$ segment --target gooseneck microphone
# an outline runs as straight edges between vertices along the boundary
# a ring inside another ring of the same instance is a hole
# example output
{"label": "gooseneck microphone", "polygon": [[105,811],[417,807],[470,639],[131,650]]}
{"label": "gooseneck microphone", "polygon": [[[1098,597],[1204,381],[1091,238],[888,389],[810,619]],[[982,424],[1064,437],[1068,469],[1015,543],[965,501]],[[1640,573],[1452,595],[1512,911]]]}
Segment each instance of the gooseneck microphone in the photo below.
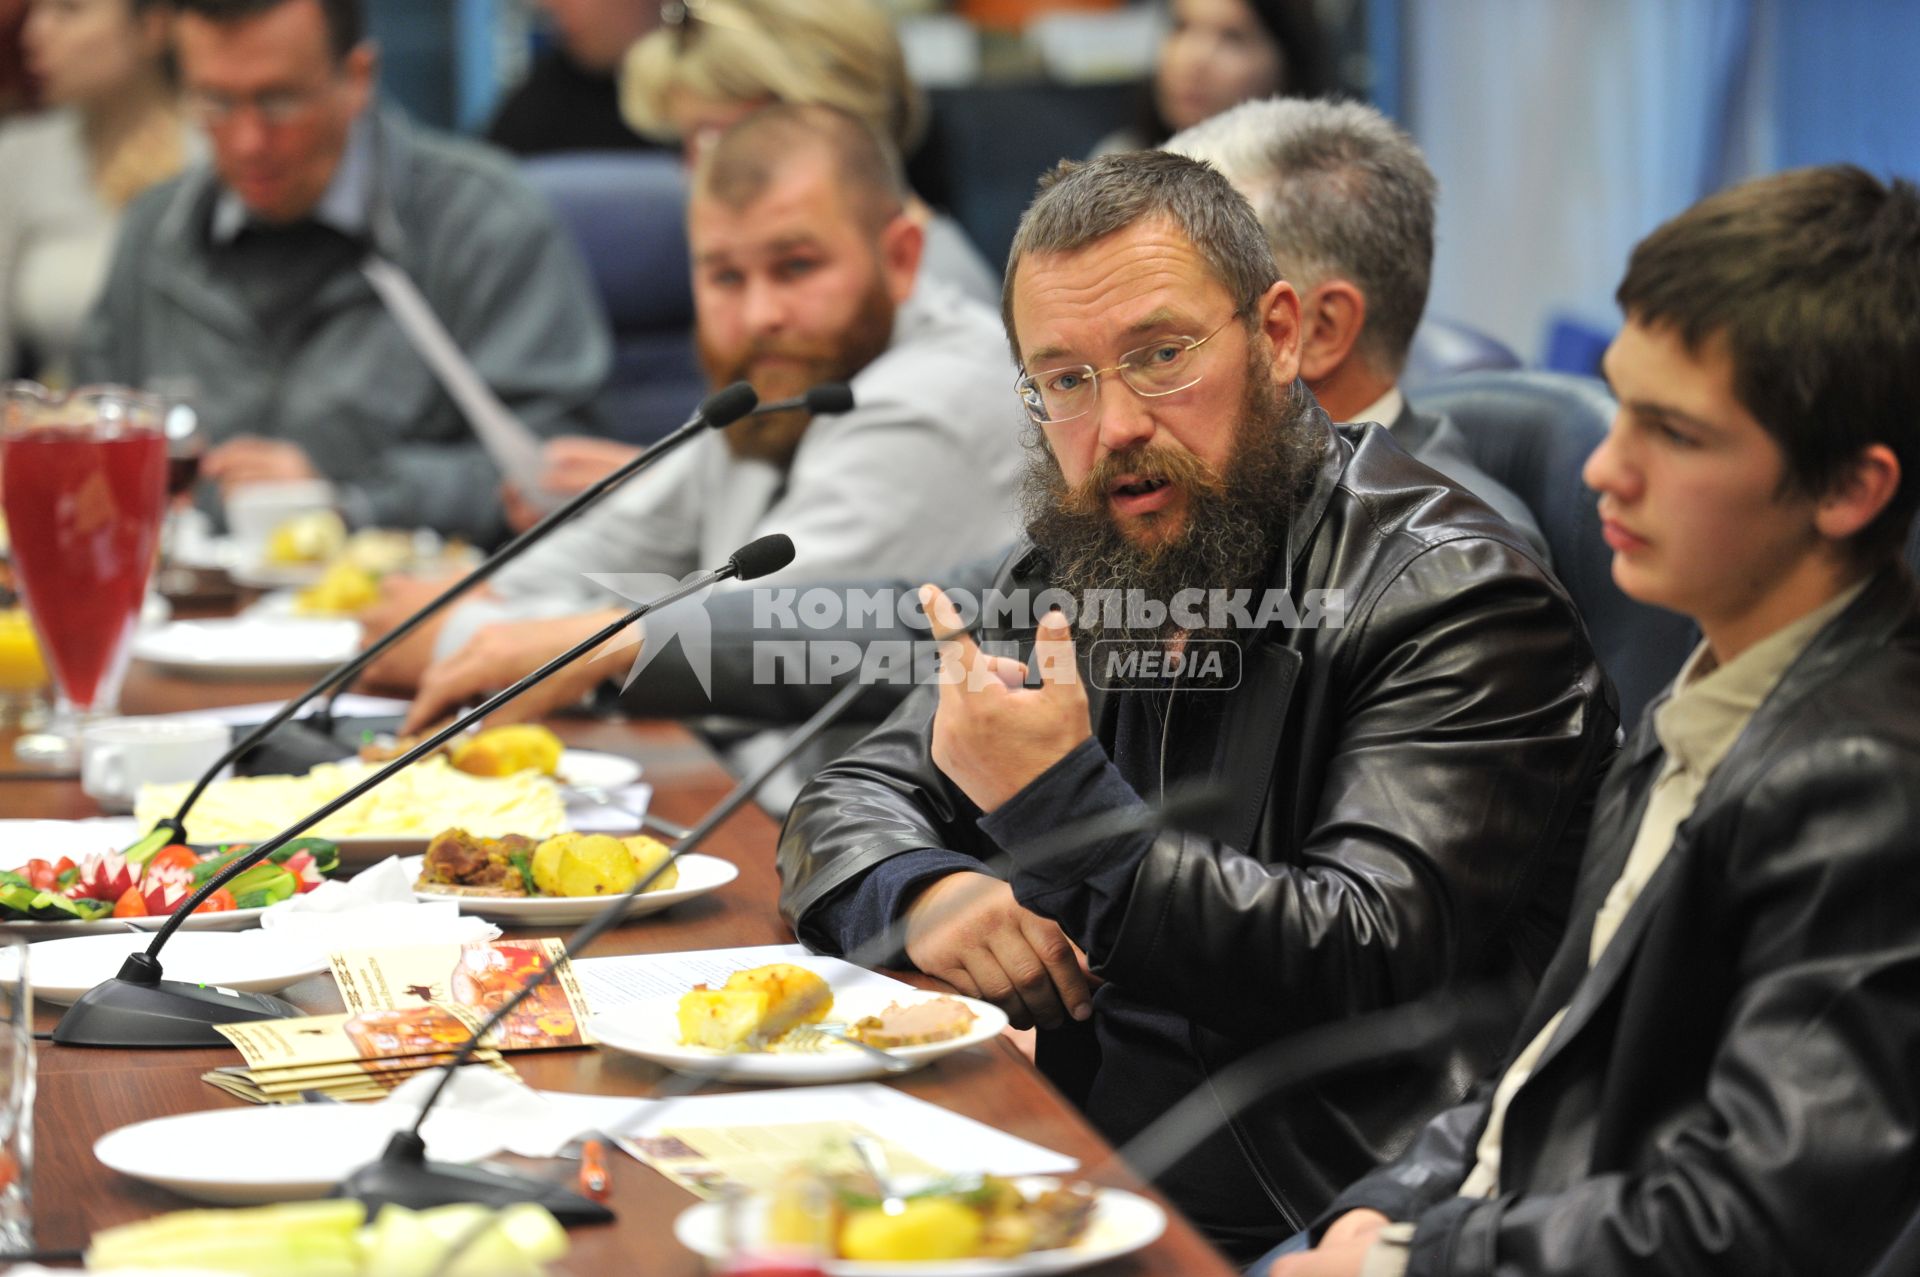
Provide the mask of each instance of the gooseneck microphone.
{"label": "gooseneck microphone", "polygon": [[[442,1070],[411,1128],[395,1134],[379,1159],[351,1175],[336,1190],[335,1195],[363,1201],[370,1216],[389,1202],[418,1210],[460,1201],[500,1206],[519,1201],[538,1201],[565,1223],[595,1222],[612,1217],[605,1207],[548,1181],[457,1165],[427,1162],[421,1128],[455,1075],[492,1031],[551,978],[560,965],[556,962],[544,966],[471,1032]],[[844,715],[863,689],[857,681],[848,684],[783,741],[776,753],[741,780],[707,815],[675,843],[669,856],[575,931],[564,946],[563,962],[577,956],[624,916],[628,904],[652,885],[670,865],[699,845],[759,790],[771,775]]]}
{"label": "gooseneck microphone", "polygon": [[129,955],[116,977],[93,987],[70,1007],[52,1032],[55,1043],[131,1047],[220,1045],[224,1041],[212,1025],[299,1015],[291,1004],[266,994],[242,994],[163,978],[158,954],[186,918],[218,889],[308,829],[564,667],[590,653],[646,614],[677,602],[728,578],[748,580],[777,571],[792,561],[795,547],[785,534],[769,534],[739,548],[724,567],[703,573],[663,596],[640,605],[423,740],[363,780],[240,857],[209,878],[166,919],[145,951]]}
{"label": "gooseneck microphone", "polygon": [[687,422],[581,492],[511,540],[364,651],[333,669],[245,734],[202,774],[170,818],[163,818],[129,853],[163,838],[169,841],[187,841],[185,821],[189,811],[219,772],[245,754],[294,716],[303,706],[332,689],[343,688],[374,661],[471,588],[490,577],[556,528],[599,501],[611,490],[705,430],[725,428],[756,409],[758,395],[747,382],[735,382],[703,400]]}

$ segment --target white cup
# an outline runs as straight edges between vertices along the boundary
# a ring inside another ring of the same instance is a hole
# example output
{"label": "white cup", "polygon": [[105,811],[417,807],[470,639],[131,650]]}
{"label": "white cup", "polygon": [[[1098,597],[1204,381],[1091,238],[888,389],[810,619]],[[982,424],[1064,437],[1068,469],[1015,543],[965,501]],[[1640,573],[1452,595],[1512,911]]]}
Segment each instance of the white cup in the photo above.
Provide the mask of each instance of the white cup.
{"label": "white cup", "polygon": [[81,778],[83,791],[108,811],[131,811],[142,785],[194,781],[223,755],[230,744],[230,729],[225,723],[209,718],[117,718],[90,724],[83,729],[81,740]]}
{"label": "white cup", "polygon": [[333,509],[336,503],[333,485],[325,480],[299,480],[295,481],[250,483],[234,489],[225,499],[225,512],[229,530],[240,551],[243,564],[263,563],[268,542],[279,527],[299,515]]}

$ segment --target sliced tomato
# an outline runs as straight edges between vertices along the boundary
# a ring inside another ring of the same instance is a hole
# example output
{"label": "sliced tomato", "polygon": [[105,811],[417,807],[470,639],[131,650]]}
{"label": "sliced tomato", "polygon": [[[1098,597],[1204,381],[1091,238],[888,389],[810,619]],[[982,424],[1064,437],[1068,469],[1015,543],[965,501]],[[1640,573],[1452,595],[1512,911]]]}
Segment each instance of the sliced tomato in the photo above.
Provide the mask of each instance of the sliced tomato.
{"label": "sliced tomato", "polygon": [[51,862],[38,858],[29,860],[26,864],[16,871],[28,879],[29,883],[38,890],[54,890],[57,885],[57,875]]}
{"label": "sliced tomato", "polygon": [[69,857],[62,855],[54,864],[55,877],[58,878],[77,868],[76,862]]}
{"label": "sliced tomato", "polygon": [[235,911],[237,906],[234,896],[223,886],[216,891],[193,912],[198,913],[211,913]]}
{"label": "sliced tomato", "polygon": [[192,870],[199,864],[199,856],[193,849],[183,844],[172,844],[162,849],[149,859],[143,872],[144,877],[158,879],[184,870],[190,877]]}
{"label": "sliced tomato", "polygon": [[149,916],[149,911],[145,899],[137,887],[128,887],[116,902],[111,917],[140,917]]}

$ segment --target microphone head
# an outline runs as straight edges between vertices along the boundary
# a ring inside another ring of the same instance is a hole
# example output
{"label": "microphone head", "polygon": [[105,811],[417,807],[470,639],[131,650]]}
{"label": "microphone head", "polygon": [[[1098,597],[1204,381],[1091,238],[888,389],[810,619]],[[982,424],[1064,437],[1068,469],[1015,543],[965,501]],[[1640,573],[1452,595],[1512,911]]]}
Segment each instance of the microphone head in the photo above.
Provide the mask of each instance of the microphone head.
{"label": "microphone head", "polygon": [[792,539],[784,534],[775,533],[762,536],[744,545],[730,557],[729,564],[736,579],[751,580],[777,571],[787,566],[796,555]]}
{"label": "microphone head", "polygon": [[717,391],[702,401],[697,410],[697,415],[704,419],[711,428],[722,430],[753,411],[759,402],[757,391],[746,381],[737,381]]}
{"label": "microphone head", "polygon": [[808,390],[804,395],[806,409],[813,414],[838,414],[850,411],[854,408],[854,397],[850,387],[844,383],[832,382],[815,386]]}

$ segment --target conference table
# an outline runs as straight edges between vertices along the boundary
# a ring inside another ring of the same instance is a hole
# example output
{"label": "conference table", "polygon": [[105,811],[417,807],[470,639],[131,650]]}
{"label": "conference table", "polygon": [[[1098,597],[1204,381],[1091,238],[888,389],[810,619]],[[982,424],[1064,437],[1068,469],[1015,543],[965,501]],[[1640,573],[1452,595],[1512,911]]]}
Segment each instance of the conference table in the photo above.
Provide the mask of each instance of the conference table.
{"label": "conference table", "polygon": [[[131,1122],[241,1103],[200,1080],[204,1071],[239,1062],[233,1049],[136,1050],[66,1047],[43,1041],[39,1044],[33,1196],[37,1243],[47,1249],[81,1248],[95,1230],[195,1204],[171,1193],[124,1177],[97,1163],[90,1149],[98,1136]],[[1099,1269],[1112,1274],[1224,1277],[1235,1269],[1117,1159],[1110,1147],[1039,1074],[1012,1040],[1004,1037],[945,1058],[886,1085],[1078,1159],[1086,1179],[1152,1196],[1170,1213],[1166,1233],[1151,1246]],[[602,954],[654,953],[791,942],[791,934],[779,916],[773,855],[777,825],[750,803],[717,830],[701,850],[734,863],[740,876],[725,888],[611,930],[592,952]],[[673,1240],[671,1222],[696,1199],[651,1169],[618,1154],[611,1163],[616,1223],[572,1229],[570,1253],[553,1271],[582,1274],[642,1271],[668,1277],[705,1272],[704,1262]],[[665,819],[692,825],[728,791],[732,780],[698,738],[677,724],[562,719],[549,724],[572,746],[621,754],[639,761],[653,790],[653,810]],[[523,1080],[539,1089],[648,1097],[667,1081],[664,1069],[606,1049],[514,1053],[509,1059]],[[162,713],[285,698],[301,688],[299,684],[185,681],[134,662],[121,699],[125,713]],[[10,773],[0,781],[0,816],[70,819],[102,814],[73,778],[33,779]],[[330,975],[297,983],[283,995],[314,1014],[343,1010]],[[561,1175],[563,1163],[502,1158],[536,1174]],[[37,1029],[50,1030],[60,1008],[37,1012]],[[0,759],[11,760],[11,734],[0,733]],[[515,929],[511,936],[558,934],[537,929]],[[926,987],[925,977],[902,975]]]}

